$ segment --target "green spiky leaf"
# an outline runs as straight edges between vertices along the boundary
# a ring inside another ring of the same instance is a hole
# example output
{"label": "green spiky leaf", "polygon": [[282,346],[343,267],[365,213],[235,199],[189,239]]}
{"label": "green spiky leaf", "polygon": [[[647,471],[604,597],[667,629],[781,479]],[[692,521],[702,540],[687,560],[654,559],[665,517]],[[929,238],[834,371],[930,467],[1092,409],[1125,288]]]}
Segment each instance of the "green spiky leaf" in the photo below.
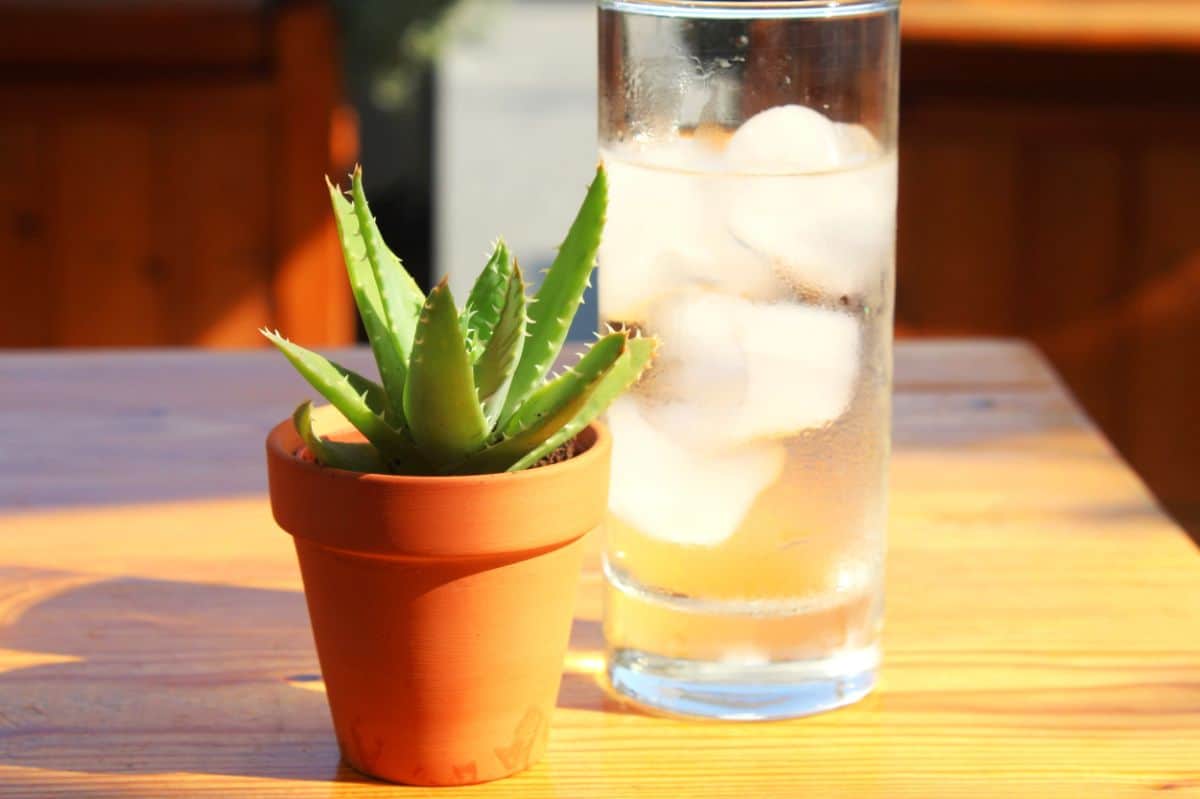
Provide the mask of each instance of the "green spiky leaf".
{"label": "green spiky leaf", "polygon": [[405,416],[409,421],[409,432],[420,450],[434,468],[448,468],[484,447],[489,429],[477,396],[472,364],[458,320],[458,315],[447,281],[443,280],[428,296],[418,322],[404,397]]}
{"label": "green spiky leaf", "polygon": [[311,401],[306,401],[297,408],[293,415],[294,426],[308,449],[320,464],[329,467],[364,473],[375,473],[388,471],[386,465],[375,448],[368,443],[338,442],[322,438],[314,432],[311,421],[312,407]]}
{"label": "green spiky leaf", "polygon": [[276,333],[264,329],[259,331],[278,348],[308,382],[338,410],[385,458],[406,457],[412,448],[401,432],[388,424],[379,409],[380,396],[370,385],[360,391],[365,379],[333,363],[324,357],[291,342]]}
{"label": "green spiky leaf", "polygon": [[599,339],[584,353],[578,363],[567,369],[559,377],[538,388],[508,421],[502,431],[505,436],[514,436],[545,419],[554,415],[574,399],[584,393],[587,387],[609,369],[625,351],[627,340],[625,333],[613,332]]}
{"label": "green spiky leaf", "polygon": [[464,309],[463,320],[473,347],[473,359],[478,359],[489,342],[493,332],[500,319],[506,300],[506,290],[510,285],[515,263],[503,239],[498,239],[490,258],[476,280]]}
{"label": "green spiky leaf", "polygon": [[624,352],[603,376],[588,387],[585,402],[575,415],[542,443],[508,468],[508,472],[528,468],[580,433],[583,429],[605,411],[610,404],[638,380],[653,358],[658,346],[657,338],[636,338],[628,341]]}
{"label": "green spiky leaf", "polygon": [[572,398],[569,404],[559,409],[553,414],[542,418],[535,424],[511,437],[506,438],[469,457],[452,469],[452,474],[488,474],[506,471],[528,453],[537,448],[579,412],[586,401],[586,394],[581,394]]}
{"label": "green spiky leaf", "polygon": [[489,429],[495,424],[506,399],[509,386],[524,347],[527,320],[525,286],[519,266],[514,263],[511,268],[499,317],[489,334],[488,342],[483,352],[475,363],[474,370],[475,381]]}
{"label": "green spiky leaf", "polygon": [[501,417],[502,422],[511,416],[520,405],[538,386],[556,358],[587,286],[595,261],[605,221],[608,193],[606,172],[601,164],[578,213],[532,304],[528,339],[513,379]]}
{"label": "green spiky leaf", "polygon": [[557,436],[562,427],[581,415],[591,400],[592,393],[625,354],[629,342],[623,333],[614,333],[598,341],[576,365],[535,393],[510,423],[504,438],[463,463],[457,470],[461,473],[489,473],[510,470],[534,451],[550,452],[568,439],[564,438],[548,450],[544,449],[546,443]]}
{"label": "green spiky leaf", "polygon": [[386,394],[386,419],[393,427],[403,426],[403,390],[407,368],[406,362],[399,352],[392,347],[392,336],[382,308],[380,296],[353,204],[339,189],[326,179],[349,281],[355,301],[375,359]]}
{"label": "green spiky leaf", "polygon": [[484,348],[483,344],[478,340],[475,331],[472,326],[471,321],[473,317],[473,311],[468,308],[464,308],[460,314],[459,319],[459,326],[470,355],[473,362],[478,360]]}
{"label": "green spiky leaf", "polygon": [[264,332],[301,374],[367,438],[367,444],[330,441],[313,432],[311,404],[303,404],[294,415],[295,426],[319,462],[342,468],[416,475],[493,472],[530,467],[580,431],[639,376],[653,354],[654,343],[615,333],[602,338],[575,366],[548,383],[544,379],[563,342],[593,270],[607,203],[607,179],[601,167],[534,301],[527,300],[521,272],[504,242],[498,241],[460,316],[445,281],[426,298],[387,246],[370,211],[360,169],[356,169],[347,195],[327,182],[352,290],[382,378],[379,384],[273,333]]}
{"label": "green spiky leaf", "polygon": [[399,258],[386,247],[369,207],[363,184],[361,168],[356,168],[352,176],[353,205],[367,259],[371,267],[387,327],[387,334],[390,344],[402,363],[407,363],[411,354],[417,323],[425,298],[415,281],[404,268]]}

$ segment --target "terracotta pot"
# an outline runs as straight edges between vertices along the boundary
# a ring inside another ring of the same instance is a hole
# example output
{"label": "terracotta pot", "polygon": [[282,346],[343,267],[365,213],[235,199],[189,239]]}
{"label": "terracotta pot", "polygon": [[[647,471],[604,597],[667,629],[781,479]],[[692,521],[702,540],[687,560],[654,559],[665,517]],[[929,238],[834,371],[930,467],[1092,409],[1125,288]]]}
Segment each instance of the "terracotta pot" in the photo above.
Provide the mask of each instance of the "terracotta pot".
{"label": "terracotta pot", "polygon": [[319,466],[300,456],[303,446],[290,421],[276,426],[267,439],[270,496],[275,520],[295,539],[315,641],[340,749],[347,763],[363,773],[390,781],[429,786],[483,782],[513,774],[537,762],[544,752],[570,630],[585,534],[600,525],[605,513],[611,444],[606,428],[594,424],[577,439],[581,452],[566,462],[513,474],[442,478],[364,475]]}

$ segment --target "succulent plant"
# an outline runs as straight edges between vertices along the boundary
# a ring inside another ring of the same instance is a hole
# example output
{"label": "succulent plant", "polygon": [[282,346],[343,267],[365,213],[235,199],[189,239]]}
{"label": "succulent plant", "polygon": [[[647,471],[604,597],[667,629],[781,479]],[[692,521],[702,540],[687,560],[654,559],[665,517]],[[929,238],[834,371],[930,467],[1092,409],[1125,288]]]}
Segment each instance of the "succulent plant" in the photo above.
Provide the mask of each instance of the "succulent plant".
{"label": "succulent plant", "polygon": [[265,329],[260,331],[281,350],[302,376],[362,434],[364,442],[328,440],[313,432],[310,401],[299,406],[292,418],[311,455],[322,465],[355,471],[421,475],[481,474],[529,469],[570,441],[639,377],[655,355],[657,340],[611,330],[599,337],[575,364],[554,377],[549,375],[589,281],[605,220],[608,181],[600,166],[575,220],[534,298],[528,298],[521,269],[502,239],[498,241],[460,313],[445,279],[426,296],[383,240],[368,205],[359,167],[352,173],[352,190],[346,194],[327,181],[351,287],[379,372],[379,383]]}

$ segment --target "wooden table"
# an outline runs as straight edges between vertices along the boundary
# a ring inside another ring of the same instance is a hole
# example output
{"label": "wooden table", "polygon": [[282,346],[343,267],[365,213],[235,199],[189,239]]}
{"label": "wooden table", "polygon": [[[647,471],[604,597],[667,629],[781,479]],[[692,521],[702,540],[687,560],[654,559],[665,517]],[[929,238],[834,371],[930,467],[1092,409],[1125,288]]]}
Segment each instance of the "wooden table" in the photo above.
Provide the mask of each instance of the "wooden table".
{"label": "wooden table", "polygon": [[[1200,557],[1088,423],[1035,351],[1008,340],[902,344],[899,350],[886,653],[880,690],[856,707],[796,722],[757,724],[684,723],[633,713],[601,687],[600,586],[594,558],[587,571],[548,759],[524,776],[460,792],[472,796],[553,797],[1065,797],[1200,796]],[[134,796],[291,797],[456,796],[456,791],[395,788],[365,781],[338,764],[290,541],[272,525],[265,500],[261,438],[307,392],[275,353],[199,354],[152,352],[140,354],[0,355],[0,797]]]}

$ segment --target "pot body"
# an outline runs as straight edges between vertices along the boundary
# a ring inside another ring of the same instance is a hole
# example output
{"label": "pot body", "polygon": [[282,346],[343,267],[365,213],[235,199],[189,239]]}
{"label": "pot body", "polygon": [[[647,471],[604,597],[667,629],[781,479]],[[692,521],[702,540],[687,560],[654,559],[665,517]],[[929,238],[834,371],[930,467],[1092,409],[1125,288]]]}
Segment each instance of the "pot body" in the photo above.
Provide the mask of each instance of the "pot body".
{"label": "pot body", "polygon": [[580,435],[583,452],[566,462],[514,474],[440,478],[362,475],[321,467],[296,456],[302,446],[289,421],[272,430],[267,447],[272,506],[277,522],[294,537],[314,636],[339,746],[344,757],[356,770],[390,781],[421,785],[467,784],[502,778],[536,763],[544,753],[570,631],[585,535],[602,523],[606,503],[610,445],[606,430],[597,424]]}

